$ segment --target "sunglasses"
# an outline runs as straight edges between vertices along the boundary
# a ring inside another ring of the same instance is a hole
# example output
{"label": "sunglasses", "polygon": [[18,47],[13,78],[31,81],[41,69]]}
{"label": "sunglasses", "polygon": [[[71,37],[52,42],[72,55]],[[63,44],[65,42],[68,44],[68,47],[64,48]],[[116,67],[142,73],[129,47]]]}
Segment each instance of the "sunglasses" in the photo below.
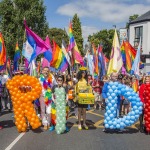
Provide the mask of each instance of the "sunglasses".
{"label": "sunglasses", "polygon": [[63,81],[61,80],[57,80],[61,82]]}

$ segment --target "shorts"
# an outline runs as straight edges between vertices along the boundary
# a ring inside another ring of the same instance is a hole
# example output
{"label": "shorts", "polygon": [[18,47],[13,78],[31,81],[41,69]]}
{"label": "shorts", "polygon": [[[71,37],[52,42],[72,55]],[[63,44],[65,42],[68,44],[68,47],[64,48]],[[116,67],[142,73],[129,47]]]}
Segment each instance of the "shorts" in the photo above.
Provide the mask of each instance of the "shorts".
{"label": "shorts", "polygon": [[94,92],[95,100],[96,103],[97,101],[102,102],[102,95],[96,92]]}
{"label": "shorts", "polygon": [[88,104],[79,104],[78,102],[78,108],[87,108],[88,106]]}

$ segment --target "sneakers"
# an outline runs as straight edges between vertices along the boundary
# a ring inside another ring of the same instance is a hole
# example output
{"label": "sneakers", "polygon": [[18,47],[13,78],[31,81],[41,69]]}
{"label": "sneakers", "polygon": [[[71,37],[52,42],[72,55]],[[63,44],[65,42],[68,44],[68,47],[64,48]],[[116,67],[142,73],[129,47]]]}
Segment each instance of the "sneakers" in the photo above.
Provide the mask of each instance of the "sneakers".
{"label": "sneakers", "polygon": [[82,126],[80,125],[78,125],[78,130],[82,130]]}
{"label": "sneakers", "polygon": [[55,130],[55,126],[51,126],[49,129],[49,131],[54,131]]}
{"label": "sneakers", "polygon": [[66,132],[69,132],[70,130],[66,125]]}
{"label": "sneakers", "polygon": [[82,126],[87,130],[88,130],[88,126],[85,124]]}

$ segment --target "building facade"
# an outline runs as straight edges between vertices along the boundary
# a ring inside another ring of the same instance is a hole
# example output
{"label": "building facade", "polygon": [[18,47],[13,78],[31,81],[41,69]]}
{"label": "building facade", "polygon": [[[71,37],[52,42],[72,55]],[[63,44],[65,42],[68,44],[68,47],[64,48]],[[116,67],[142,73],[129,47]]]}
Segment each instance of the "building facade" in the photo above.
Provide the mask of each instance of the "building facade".
{"label": "building facade", "polygon": [[143,70],[144,73],[150,72],[150,11],[148,11],[148,12],[140,16],[136,19],[130,22],[129,27],[129,41],[132,46],[136,49],[137,49],[139,42],[141,36],[142,45],[141,50],[142,48],[141,53],[141,59],[145,64],[145,66]]}

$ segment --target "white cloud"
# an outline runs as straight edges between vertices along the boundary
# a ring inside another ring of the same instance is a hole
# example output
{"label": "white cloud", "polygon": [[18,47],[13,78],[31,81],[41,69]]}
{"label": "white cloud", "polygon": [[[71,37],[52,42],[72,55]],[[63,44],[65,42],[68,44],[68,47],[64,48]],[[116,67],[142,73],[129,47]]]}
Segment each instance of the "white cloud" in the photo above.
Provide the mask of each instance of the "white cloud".
{"label": "white cloud", "polygon": [[[61,14],[62,15],[70,16],[71,17],[76,13],[81,17],[95,18],[101,21],[115,23],[120,23],[128,21],[129,16],[134,14],[138,14],[140,15],[150,10],[150,6],[145,4],[139,4],[135,2],[135,3],[130,4],[127,2],[132,2],[128,0],[113,0],[115,1],[109,0],[76,0],[62,6],[57,9],[57,13]],[[150,0],[146,0],[147,2],[150,1]],[[133,3],[134,1],[134,0],[132,1]]]}
{"label": "white cloud", "polygon": [[94,27],[86,26],[82,26],[82,35],[85,43],[86,41],[87,43],[88,36],[93,34],[94,33],[98,32],[100,30],[98,28]]}

